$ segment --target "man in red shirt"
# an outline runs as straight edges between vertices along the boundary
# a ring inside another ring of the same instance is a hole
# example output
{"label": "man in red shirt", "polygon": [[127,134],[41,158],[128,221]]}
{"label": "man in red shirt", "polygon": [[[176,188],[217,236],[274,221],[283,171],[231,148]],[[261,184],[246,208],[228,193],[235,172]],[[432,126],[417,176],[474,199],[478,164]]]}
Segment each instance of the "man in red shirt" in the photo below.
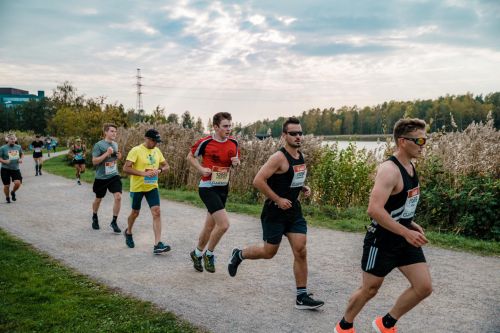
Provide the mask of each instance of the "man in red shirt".
{"label": "man in red shirt", "polygon": [[[203,272],[202,258],[206,271],[215,273],[215,260],[214,251],[216,246],[229,227],[229,221],[225,206],[228,194],[230,169],[240,164],[240,153],[238,143],[234,137],[230,136],[232,125],[232,118],[229,112],[221,112],[213,115],[214,134],[198,140],[192,147],[187,157],[190,164],[198,170],[201,175],[199,186],[199,194],[208,211],[204,226],[199,236],[198,245],[190,254],[195,270]],[[202,163],[196,158],[202,156]]]}

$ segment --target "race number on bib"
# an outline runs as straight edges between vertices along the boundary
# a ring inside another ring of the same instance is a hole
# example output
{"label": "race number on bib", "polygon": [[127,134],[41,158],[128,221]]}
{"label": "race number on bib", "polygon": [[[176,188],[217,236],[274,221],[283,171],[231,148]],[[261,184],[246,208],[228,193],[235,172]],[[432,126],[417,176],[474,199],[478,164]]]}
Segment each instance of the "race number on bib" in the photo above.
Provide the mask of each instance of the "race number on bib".
{"label": "race number on bib", "polygon": [[307,169],[305,164],[300,164],[302,165],[295,165],[293,166],[294,176],[291,183],[290,187],[293,188],[305,186],[304,185],[307,173]]}
{"label": "race number on bib", "polygon": [[75,160],[83,160],[83,154],[81,153],[77,153],[75,156]]}
{"label": "race number on bib", "polygon": [[11,150],[9,151],[8,152],[9,160],[19,160],[20,157],[19,152],[18,150]]}
{"label": "race number on bib", "polygon": [[[153,184],[157,184],[158,180],[158,175],[150,177],[146,176],[144,178],[144,184],[148,184],[149,185]],[[145,169],[145,172],[151,171],[154,169]]]}
{"label": "race number on bib", "polygon": [[407,191],[408,194],[407,197],[405,204],[404,210],[401,216],[402,219],[407,219],[412,218],[415,214],[415,213],[419,199],[420,192],[420,188],[416,187]]}
{"label": "race number on bib", "polygon": [[42,149],[38,147],[36,147],[35,149],[34,147],[34,152],[38,152],[36,153],[42,152]]}
{"label": "race number on bib", "polygon": [[112,174],[117,172],[117,166],[115,161],[111,161],[113,162],[106,162],[105,165],[105,174],[107,175]]}
{"label": "race number on bib", "polygon": [[223,186],[228,185],[230,172],[229,171],[230,167],[223,167],[213,166],[212,169],[211,180],[211,184],[214,186]]}

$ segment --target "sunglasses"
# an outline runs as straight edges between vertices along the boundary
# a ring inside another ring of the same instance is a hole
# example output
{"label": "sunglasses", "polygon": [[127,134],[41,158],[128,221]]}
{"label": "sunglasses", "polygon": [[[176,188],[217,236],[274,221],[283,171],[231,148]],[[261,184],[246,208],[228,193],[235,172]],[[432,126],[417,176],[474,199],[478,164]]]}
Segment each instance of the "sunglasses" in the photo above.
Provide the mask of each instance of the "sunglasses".
{"label": "sunglasses", "polygon": [[291,132],[287,132],[287,134],[294,137],[298,135],[298,136],[302,136],[303,134],[303,132],[301,131],[289,131]]}
{"label": "sunglasses", "polygon": [[427,138],[415,138],[399,137],[406,140],[413,141],[416,145],[420,146],[424,146],[426,144]]}

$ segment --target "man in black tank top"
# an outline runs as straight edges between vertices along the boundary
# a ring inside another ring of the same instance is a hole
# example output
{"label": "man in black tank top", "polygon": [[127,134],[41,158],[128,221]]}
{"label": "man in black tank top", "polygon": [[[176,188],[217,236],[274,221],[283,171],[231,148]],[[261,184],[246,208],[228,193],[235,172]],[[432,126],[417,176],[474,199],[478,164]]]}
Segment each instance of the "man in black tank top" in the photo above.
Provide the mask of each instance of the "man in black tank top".
{"label": "man in black tank top", "polygon": [[393,269],[397,267],[410,282],[410,287],[401,294],[394,305],[385,316],[376,317],[372,324],[374,331],[380,333],[396,332],[396,321],[431,294],[432,290],[431,276],[421,247],[428,242],[421,227],[413,221],[420,194],[420,189],[417,175],[411,160],[420,157],[426,141],[425,122],[419,119],[401,119],[394,125],[394,138],[397,146],[396,153],[379,166],[371,194],[367,211],[372,220],[371,225],[367,227],[367,231],[364,241],[362,261],[361,261],[363,273],[361,287],[352,294],[343,318],[334,329],[334,333],[354,333],[353,320],[368,301],[375,296],[385,277]]}
{"label": "man in black tank top", "polygon": [[252,246],[241,250],[237,248],[233,249],[228,268],[230,276],[235,276],[239,265],[243,259],[272,259],[277,252],[283,235],[287,236],[294,255],[294,272],[297,290],[297,294],[295,307],[299,309],[315,309],[321,307],[325,302],[313,299],[307,291],[307,277],[308,273],[306,250],[306,242],[307,224],[302,214],[300,203],[297,198],[302,191],[307,198],[311,193],[310,187],[304,185],[307,171],[303,156],[299,150],[303,139],[301,126],[298,118],[290,117],[283,125],[282,138],[286,145],[271,156],[258,172],[253,181],[254,186],[266,196],[261,218],[264,244],[260,246]]}

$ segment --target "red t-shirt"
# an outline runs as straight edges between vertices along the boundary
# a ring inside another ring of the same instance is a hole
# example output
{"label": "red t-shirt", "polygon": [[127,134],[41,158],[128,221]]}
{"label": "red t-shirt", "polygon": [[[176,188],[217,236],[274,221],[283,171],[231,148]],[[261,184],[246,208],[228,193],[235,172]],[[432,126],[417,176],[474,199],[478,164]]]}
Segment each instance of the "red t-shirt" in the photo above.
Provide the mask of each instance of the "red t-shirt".
{"label": "red t-shirt", "polygon": [[[191,152],[195,157],[202,156],[202,161],[201,165],[206,168],[210,168],[214,172],[227,170],[232,164],[231,157],[240,157],[240,151],[238,143],[234,137],[230,136],[226,141],[222,142],[215,140],[212,135],[199,139],[192,147]],[[212,175],[201,178],[201,183],[209,183],[214,181]],[[221,184],[212,184],[215,185],[223,185]]]}

